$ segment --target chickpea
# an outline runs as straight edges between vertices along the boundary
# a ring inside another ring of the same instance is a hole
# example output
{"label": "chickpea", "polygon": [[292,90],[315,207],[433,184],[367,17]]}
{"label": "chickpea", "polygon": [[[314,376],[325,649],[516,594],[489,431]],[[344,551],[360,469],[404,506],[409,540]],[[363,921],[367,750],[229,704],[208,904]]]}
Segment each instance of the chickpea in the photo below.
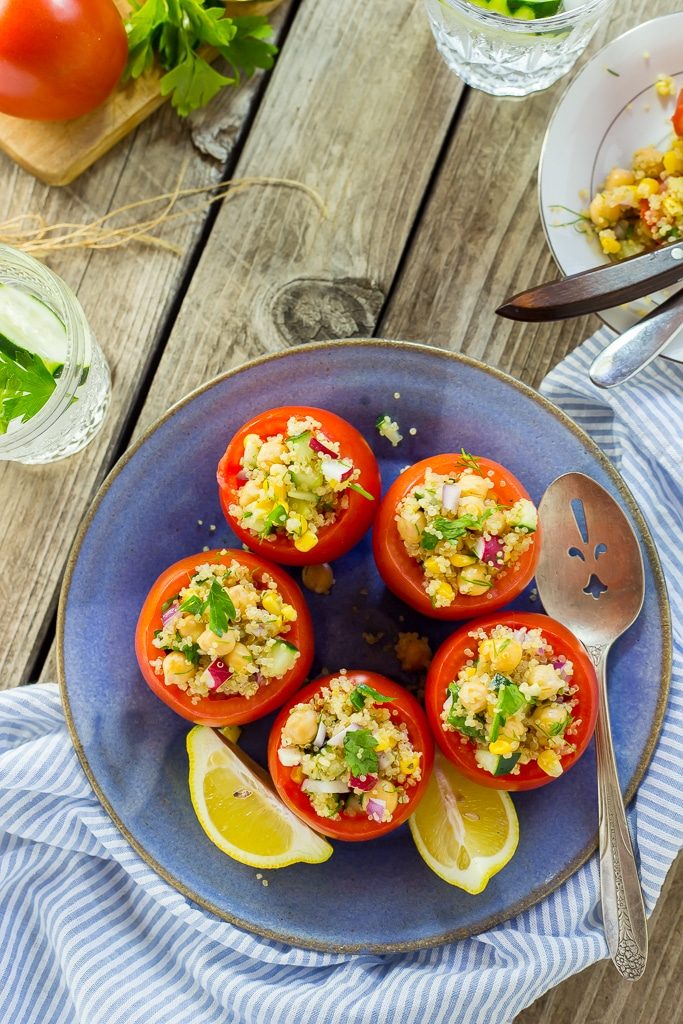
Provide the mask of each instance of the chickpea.
{"label": "chickpea", "polygon": [[549,699],[555,696],[558,691],[564,684],[563,680],[551,665],[538,665],[531,668],[527,674],[527,678],[529,685],[537,689],[537,696],[541,699]]}
{"label": "chickpea", "polygon": [[201,650],[213,658],[227,655],[234,650],[236,643],[235,635],[230,631],[219,637],[214,632],[209,629],[204,629],[198,637],[197,642]]}
{"label": "chickpea", "polygon": [[401,517],[397,518],[397,528],[401,537],[406,543],[413,544],[418,544],[426,523],[424,516],[421,513],[414,522]]}
{"label": "chickpea", "polygon": [[256,463],[261,468],[266,468],[273,463],[277,462],[284,451],[284,447],[282,443],[274,439],[269,439],[263,443],[256,457]]}
{"label": "chickpea", "polygon": [[182,652],[171,652],[163,659],[163,670],[165,682],[170,685],[185,685],[189,683],[195,672],[195,668]]}
{"label": "chickpea", "polygon": [[317,712],[309,705],[295,707],[291,712],[283,729],[283,737],[300,746],[305,746],[313,741],[317,733],[319,724]]}
{"label": "chickpea", "polygon": [[238,499],[239,505],[243,508],[253,501],[259,499],[261,492],[259,485],[255,481],[247,480],[240,489],[238,495]]}
{"label": "chickpea", "polygon": [[226,657],[226,661],[230,669],[234,672],[244,671],[252,660],[251,655],[247,647],[241,643],[237,643],[232,650]]}
{"label": "chickpea", "polygon": [[236,584],[226,589],[236,610],[243,611],[249,607],[251,600],[248,592],[245,587],[240,584]]}
{"label": "chickpea", "polygon": [[193,642],[197,640],[204,630],[204,624],[193,616],[182,616],[177,622],[175,627],[178,633],[184,637],[189,637]]}
{"label": "chickpea", "polygon": [[527,731],[527,726],[519,717],[512,717],[507,719],[505,725],[500,729],[499,736],[509,739],[514,750],[518,749],[520,743]]}
{"label": "chickpea", "polygon": [[386,806],[383,820],[387,820],[394,812],[398,804],[398,793],[392,783],[386,780],[377,783],[374,788],[363,795],[362,802],[362,807],[365,810],[370,799],[383,801]]}
{"label": "chickpea", "polygon": [[304,566],[302,573],[302,581],[305,587],[311,591],[318,594],[325,594],[329,593],[335,581],[331,566],[327,562],[322,564],[308,565]]}
{"label": "chickpea", "polygon": [[458,592],[464,595],[478,596],[487,592],[490,588],[490,584],[487,571],[484,565],[477,564],[464,567],[458,575]]}
{"label": "chickpea", "polygon": [[548,736],[559,734],[563,730],[559,727],[563,726],[567,719],[567,713],[566,708],[561,705],[553,705],[546,707],[537,709],[532,717],[532,721],[536,728]]}
{"label": "chickpea", "polygon": [[596,195],[590,203],[589,212],[590,217],[596,227],[603,229],[608,227],[618,221],[622,211],[618,205],[612,206],[608,201],[606,194],[603,192]]}
{"label": "chickpea", "polygon": [[632,171],[616,167],[609,173],[605,182],[605,188],[610,189],[622,186],[634,184],[635,176]]}
{"label": "chickpea", "polygon": [[506,638],[502,640],[492,641],[491,666],[494,671],[504,673],[508,673],[514,670],[518,666],[522,659],[522,646],[515,640]]}
{"label": "chickpea", "polygon": [[464,473],[459,480],[459,484],[461,491],[461,496],[471,496],[486,497],[493,484],[489,478],[479,476],[474,474]]}
{"label": "chickpea", "polygon": [[460,701],[466,710],[473,713],[477,713],[484,710],[487,705],[488,688],[481,680],[471,679],[464,682],[460,685],[459,696]]}
{"label": "chickpea", "polygon": [[470,514],[475,516],[479,516],[483,513],[485,506],[482,498],[475,495],[468,495],[461,498],[458,507],[458,515],[461,516],[466,514]]}
{"label": "chickpea", "polygon": [[507,525],[505,517],[503,512],[499,510],[495,510],[492,514],[486,521],[485,526],[485,531],[493,536],[496,536],[506,530]]}

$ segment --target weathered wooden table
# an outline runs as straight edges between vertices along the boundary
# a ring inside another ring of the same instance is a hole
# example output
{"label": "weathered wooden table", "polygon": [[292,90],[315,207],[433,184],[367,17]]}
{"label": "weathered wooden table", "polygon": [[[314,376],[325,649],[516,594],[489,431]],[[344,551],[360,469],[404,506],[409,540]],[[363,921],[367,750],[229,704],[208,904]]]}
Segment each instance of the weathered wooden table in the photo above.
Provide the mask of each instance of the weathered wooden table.
{"label": "weathered wooden table", "polygon": [[[182,167],[184,185],[202,185],[233,176],[266,175],[296,179],[317,189],[327,205],[327,219],[301,191],[255,188],[167,231],[165,237],[183,248],[183,256],[133,245],[119,251],[65,253],[49,263],[76,291],[113,369],[113,401],[104,429],[85,453],[45,469],[0,463],[2,561],[0,615],[8,638],[0,648],[1,687],[57,677],[53,642],[60,578],[77,526],[102,479],[133,439],[173,402],[208,378],[251,357],[310,340],[364,335],[416,339],[483,359],[532,385],[598,325],[588,318],[556,325],[522,326],[498,319],[493,311],[505,295],[556,274],[539,223],[535,178],[543,131],[565,83],[524,102],[501,101],[467,89],[440,61],[419,0],[287,0],[273,18],[282,51],[274,71],[216,99],[208,109],[183,124],[166,106],[70,187],[59,191],[40,185],[4,158],[0,158],[0,219],[38,210],[50,221],[85,221],[118,206],[175,188]],[[551,992],[518,1018],[520,1022],[641,1024],[672,1019],[683,1000],[681,921],[683,871],[679,861],[652,920],[650,960],[645,978],[634,986],[620,980],[610,964],[597,965]],[[623,0],[593,46],[675,6],[671,0]]]}

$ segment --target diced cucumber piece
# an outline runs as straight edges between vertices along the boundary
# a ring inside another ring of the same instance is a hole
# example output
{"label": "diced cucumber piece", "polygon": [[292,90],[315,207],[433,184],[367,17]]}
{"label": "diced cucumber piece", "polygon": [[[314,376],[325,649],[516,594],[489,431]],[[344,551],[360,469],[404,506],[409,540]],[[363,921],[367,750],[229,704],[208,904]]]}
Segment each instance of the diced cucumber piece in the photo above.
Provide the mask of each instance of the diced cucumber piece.
{"label": "diced cucumber piece", "polygon": [[289,491],[289,497],[303,503],[315,506],[317,503],[318,498],[315,494],[297,489]]}
{"label": "diced cucumber piece", "polygon": [[506,757],[496,755],[484,750],[478,750],[475,754],[475,759],[480,768],[495,776],[500,776],[509,773],[516,764],[520,757],[520,753],[516,752]]}
{"label": "diced cucumber piece", "polygon": [[294,665],[299,655],[299,650],[292,644],[280,639],[275,639],[274,643],[267,655],[262,658],[262,665],[267,671],[269,675],[278,678],[286,674]]}
{"label": "diced cucumber piece", "polygon": [[305,431],[295,436],[287,438],[286,442],[288,446],[294,450],[299,458],[305,462],[309,462],[313,457],[315,453],[310,446],[310,442],[312,435],[311,431]]}
{"label": "diced cucumber piece", "polygon": [[521,499],[511,508],[508,518],[511,527],[520,531],[531,533],[536,531],[538,523],[537,511],[532,502],[526,499]]}
{"label": "diced cucumber piece", "polygon": [[324,482],[323,474],[310,468],[299,470],[290,470],[290,476],[298,491],[313,492],[320,487]]}

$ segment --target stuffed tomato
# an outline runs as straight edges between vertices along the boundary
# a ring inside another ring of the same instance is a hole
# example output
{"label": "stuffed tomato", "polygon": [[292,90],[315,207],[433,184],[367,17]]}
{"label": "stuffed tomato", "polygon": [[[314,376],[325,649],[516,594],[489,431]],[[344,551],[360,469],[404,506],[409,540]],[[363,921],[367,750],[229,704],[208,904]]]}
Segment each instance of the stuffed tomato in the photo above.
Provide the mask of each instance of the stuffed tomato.
{"label": "stuffed tomato", "polygon": [[243,550],[214,550],[190,556],[169,567],[154,583],[140,613],[136,633],[136,653],[143,677],[155,694],[181,716],[195,723],[216,727],[250,722],[275,710],[304,682],[313,658],[313,629],[307,606],[299,588],[284,571]]}
{"label": "stuffed tomato", "polygon": [[514,599],[531,580],[539,554],[540,535],[536,509],[519,481],[507,470],[490,459],[462,454],[442,454],[420,461],[404,471],[392,485],[383,500],[374,525],[373,547],[376,564],[385,583],[397,596],[419,612],[440,619],[466,619],[500,607]]}
{"label": "stuffed tomato", "polygon": [[434,657],[427,678],[425,700],[430,726],[443,752],[466,776],[484,785],[507,790],[526,790],[540,787],[565,773],[585,751],[594,731],[598,708],[598,683],[592,663],[580,642],[563,625],[547,616],[533,613],[507,613],[488,616],[467,624],[445,641]]}
{"label": "stuffed tomato", "polygon": [[314,829],[330,837],[350,841],[370,840],[393,830],[410,816],[424,793],[433,763],[433,742],[423,710],[408,692],[386,677],[371,672],[344,670],[313,682],[296,694],[278,714],[269,737],[268,763],[277,791],[289,808]]}
{"label": "stuffed tomato", "polygon": [[370,447],[360,433],[343,419],[325,410],[301,406],[287,406],[266,411],[245,424],[231,440],[218,466],[217,478],[222,509],[235,534],[254,551],[273,561],[290,565],[302,565],[329,562],[344,554],[357,544],[370,527],[379,502],[381,484],[378,466]]}

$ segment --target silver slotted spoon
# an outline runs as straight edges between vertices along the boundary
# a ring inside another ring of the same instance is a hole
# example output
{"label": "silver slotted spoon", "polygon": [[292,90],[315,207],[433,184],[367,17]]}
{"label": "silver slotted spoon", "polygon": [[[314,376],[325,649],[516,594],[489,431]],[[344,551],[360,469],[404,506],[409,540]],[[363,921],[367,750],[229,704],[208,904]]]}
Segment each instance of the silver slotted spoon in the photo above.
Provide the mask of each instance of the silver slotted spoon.
{"label": "silver slotted spoon", "polygon": [[644,570],[638,541],[623,512],[612,496],[592,479],[580,473],[568,473],[551,482],[538,508],[544,536],[536,578],[539,595],[546,612],[564,624],[583,642],[596,668],[600,689],[600,701],[595,735],[598,785],[600,878],[604,926],[610,955],[620,974],[633,981],[642,976],[646,965],[648,941],[643,898],[620,789],[610,728],[606,681],[607,656],[614,641],[635,621],[641,609],[644,595]]}

